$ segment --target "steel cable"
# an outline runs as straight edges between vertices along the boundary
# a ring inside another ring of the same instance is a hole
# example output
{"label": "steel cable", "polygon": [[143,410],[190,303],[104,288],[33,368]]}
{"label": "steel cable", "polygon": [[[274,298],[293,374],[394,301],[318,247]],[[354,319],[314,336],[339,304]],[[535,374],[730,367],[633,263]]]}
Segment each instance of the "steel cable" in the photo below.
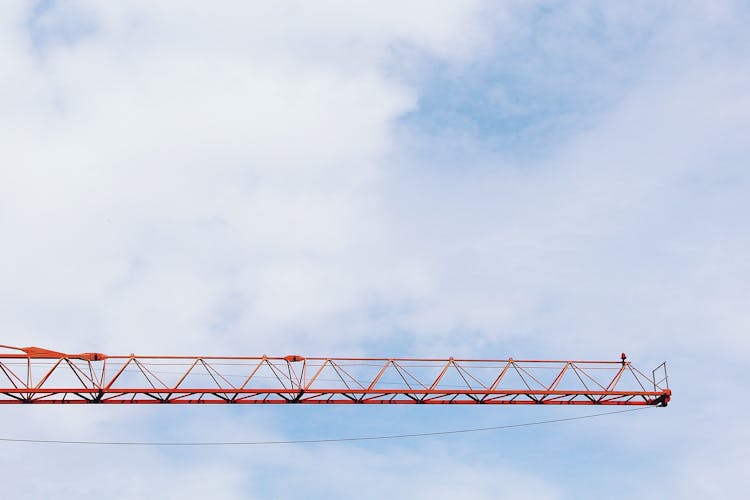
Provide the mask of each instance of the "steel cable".
{"label": "steel cable", "polygon": [[336,443],[366,441],[392,440],[441,436],[492,431],[543,425],[581,420],[654,408],[652,405],[642,407],[596,413],[586,415],[503,425],[484,427],[427,432],[384,435],[329,438],[255,441],[208,441],[186,442],[134,441],[98,441],[76,440],[32,439],[0,437],[0,442],[11,443],[42,444],[73,445],[124,446],[192,447],[219,446],[253,446]]}

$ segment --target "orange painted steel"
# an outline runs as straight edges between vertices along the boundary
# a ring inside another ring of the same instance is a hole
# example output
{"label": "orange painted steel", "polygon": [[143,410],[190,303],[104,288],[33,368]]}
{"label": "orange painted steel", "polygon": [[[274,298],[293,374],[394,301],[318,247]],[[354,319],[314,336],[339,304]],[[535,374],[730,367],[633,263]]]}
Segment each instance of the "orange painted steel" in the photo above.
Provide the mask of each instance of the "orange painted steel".
{"label": "orange painted steel", "polygon": [[334,358],[291,355],[281,357],[201,356],[113,356],[97,353],[68,354],[36,347],[20,348],[0,345],[0,404],[415,404],[513,404],[666,406],[671,398],[665,362],[648,375],[634,367],[623,354],[619,361],[607,361],[423,358]]}

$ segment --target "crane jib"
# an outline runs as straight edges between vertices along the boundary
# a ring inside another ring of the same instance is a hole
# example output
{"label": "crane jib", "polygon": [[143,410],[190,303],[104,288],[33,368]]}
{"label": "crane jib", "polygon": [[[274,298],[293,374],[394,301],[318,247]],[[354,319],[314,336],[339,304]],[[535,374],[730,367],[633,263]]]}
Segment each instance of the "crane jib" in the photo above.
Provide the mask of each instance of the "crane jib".
{"label": "crane jib", "polygon": [[36,347],[16,347],[0,345],[0,404],[385,404],[590,405],[667,406],[671,398],[665,362],[647,374],[635,368],[623,353],[618,360],[579,360],[416,358],[306,357],[297,354],[282,356],[191,356],[109,355],[93,352],[72,354]]}

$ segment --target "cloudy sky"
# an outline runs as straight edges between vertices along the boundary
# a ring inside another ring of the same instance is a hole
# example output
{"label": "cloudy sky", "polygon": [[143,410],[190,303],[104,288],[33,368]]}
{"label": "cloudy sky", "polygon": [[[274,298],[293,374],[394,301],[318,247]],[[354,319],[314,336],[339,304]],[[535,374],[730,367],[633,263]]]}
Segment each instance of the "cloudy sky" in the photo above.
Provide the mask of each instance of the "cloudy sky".
{"label": "cloudy sky", "polygon": [[[479,2],[241,2],[44,0],[0,3],[0,325],[3,344],[119,354],[269,354],[486,357],[617,358],[622,350],[644,371],[667,359],[675,398],[668,408],[535,428],[397,442],[184,450],[1,444],[0,473],[9,496],[41,498],[101,494],[114,498],[380,498],[386,496],[421,498],[728,498],[743,491],[743,472],[750,469],[746,368],[750,354],[750,9],[746,2]],[[154,407],[4,408],[2,437],[75,439],[180,440],[286,439],[419,432],[507,424],[587,413],[563,408],[462,408]]]}

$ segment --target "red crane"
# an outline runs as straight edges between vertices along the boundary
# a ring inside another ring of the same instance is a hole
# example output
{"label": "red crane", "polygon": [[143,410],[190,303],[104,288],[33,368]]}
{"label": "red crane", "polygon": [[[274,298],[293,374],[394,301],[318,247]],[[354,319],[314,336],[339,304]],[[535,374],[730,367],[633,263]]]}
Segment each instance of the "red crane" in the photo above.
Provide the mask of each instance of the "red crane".
{"label": "red crane", "polygon": [[298,355],[249,357],[237,356],[168,356],[106,355],[99,353],[68,354],[36,347],[0,346],[0,404],[333,404],[518,404],[666,406],[671,398],[665,362],[647,375],[632,366],[623,353],[618,361],[480,359],[355,358],[303,357]]}

